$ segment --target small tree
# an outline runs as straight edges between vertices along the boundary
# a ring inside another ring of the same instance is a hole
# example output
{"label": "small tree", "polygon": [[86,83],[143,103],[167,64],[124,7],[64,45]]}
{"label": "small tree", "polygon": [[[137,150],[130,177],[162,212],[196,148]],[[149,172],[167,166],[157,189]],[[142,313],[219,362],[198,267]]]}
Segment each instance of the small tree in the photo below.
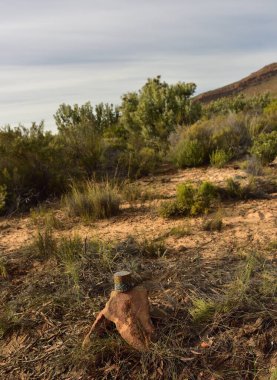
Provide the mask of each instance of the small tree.
{"label": "small tree", "polygon": [[169,85],[165,82],[161,82],[160,75],[155,78],[148,79],[146,83],[138,93],[134,92],[126,94],[122,98],[122,102],[120,110],[122,115],[121,122],[128,131],[132,134],[141,135],[143,139],[159,150],[167,147],[169,134],[173,132],[178,125],[184,124],[189,122],[194,118],[198,117],[195,112],[197,105],[193,106],[190,99],[196,88],[195,83],[178,83],[174,85]]}

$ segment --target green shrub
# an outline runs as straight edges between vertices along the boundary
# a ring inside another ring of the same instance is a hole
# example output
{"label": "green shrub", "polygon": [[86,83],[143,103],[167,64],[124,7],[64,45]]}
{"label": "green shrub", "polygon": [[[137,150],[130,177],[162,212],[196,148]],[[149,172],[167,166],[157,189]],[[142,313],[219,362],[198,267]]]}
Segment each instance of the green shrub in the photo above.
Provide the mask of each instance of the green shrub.
{"label": "green shrub", "polygon": [[268,105],[263,109],[263,113],[267,115],[276,115],[277,111],[277,99],[272,99]]}
{"label": "green shrub", "polygon": [[56,137],[49,132],[45,132],[43,123],[38,125],[34,124],[28,129],[23,127],[13,128],[7,127],[0,129],[0,185],[5,187],[5,206],[3,209],[3,190],[1,190],[2,206],[2,211],[11,212],[21,208],[28,210],[31,206],[52,196],[60,195],[66,186],[66,179],[68,175],[68,168],[66,164],[67,158],[58,142]]}
{"label": "green shrub", "polygon": [[194,297],[193,299],[192,297],[192,305],[189,311],[190,314],[194,323],[199,324],[201,324],[207,322],[211,319],[212,319],[216,311],[216,305],[214,301],[202,298],[198,298]]}
{"label": "green shrub", "polygon": [[277,367],[273,367],[271,370],[270,380],[277,380]]}
{"label": "green shrub", "polygon": [[72,184],[71,192],[66,195],[63,199],[64,203],[68,210],[70,216],[80,216],[86,219],[97,219],[108,218],[118,214],[120,209],[120,201],[117,189],[111,183],[107,182],[101,184],[89,181],[79,188],[76,184]]}
{"label": "green shrub", "polygon": [[248,111],[261,112],[262,109],[266,107],[270,104],[270,99],[269,94],[265,94],[254,96],[249,98],[242,94],[238,94],[240,95],[229,97],[224,97],[211,102],[203,108],[202,112],[206,116],[210,118],[211,117],[218,114],[227,114],[231,112],[238,113],[242,111]]}
{"label": "green shrub", "polygon": [[248,129],[248,120],[245,114],[230,114],[224,117],[220,116],[210,120],[212,124],[210,139],[210,144],[212,151],[222,150],[229,154],[229,160],[233,157],[238,157],[247,150],[251,143],[250,135]]}
{"label": "green shrub", "polygon": [[191,211],[191,215],[197,215],[209,212],[212,202],[216,200],[218,196],[217,194],[217,190],[216,186],[211,183],[207,181],[203,181],[198,188],[195,197],[194,203],[192,206]]}
{"label": "green shrub", "polygon": [[242,184],[232,178],[228,179],[226,183],[226,187],[219,189],[220,196],[222,200],[227,199],[241,200],[252,199],[258,199],[262,198],[267,197],[267,193],[268,194],[276,191],[276,183],[271,181],[259,180],[254,177],[250,177],[246,183]]}
{"label": "green shrub", "polygon": [[221,149],[216,149],[218,150],[213,151],[210,156],[210,163],[214,166],[218,168],[222,168],[225,164],[229,162],[231,158],[231,155],[227,152],[226,151]]}
{"label": "green shrub", "polygon": [[145,239],[142,241],[138,242],[140,255],[144,257],[149,258],[161,257],[165,255],[167,251],[167,247],[165,245],[163,240],[153,240]]}
{"label": "green shrub", "polygon": [[254,141],[254,143],[250,151],[251,153],[259,158],[263,164],[267,164],[271,162],[276,158],[277,154],[277,131],[274,131],[270,133],[261,133]]}
{"label": "green shrub", "polygon": [[211,162],[213,165],[221,167],[233,157],[237,157],[246,152],[251,143],[251,137],[248,128],[249,121],[246,115],[242,114],[229,114],[226,116],[220,116],[214,117],[208,120],[202,120],[191,126],[187,127],[181,131],[180,136],[175,136],[174,140],[178,142],[173,149],[172,154],[173,160],[177,166],[181,168],[199,166]]}
{"label": "green shrub", "polygon": [[195,187],[193,187],[193,185],[189,183],[183,183],[185,184],[181,184],[177,185],[176,194],[176,202],[178,210],[179,213],[185,215],[189,215],[193,206],[195,201],[196,191]]}
{"label": "green shrub", "polygon": [[164,236],[174,236],[178,238],[182,238],[182,237],[191,235],[191,230],[189,226],[176,226],[178,227],[174,227]]}
{"label": "green shrub", "polygon": [[189,167],[194,167],[202,165],[206,162],[206,150],[203,141],[196,140],[184,139],[176,146],[174,154],[174,160],[178,167],[182,168]]}
{"label": "green shrub", "polygon": [[198,187],[193,185],[189,183],[181,184],[177,186],[176,195],[176,200],[169,202],[163,202],[160,207],[159,212],[161,216],[166,217],[170,217],[178,215],[189,215],[194,216],[206,213],[210,210],[212,203],[216,200],[218,196],[217,192],[217,188],[212,184],[208,182],[204,181]]}
{"label": "green shrub", "polygon": [[159,208],[159,214],[161,217],[168,218],[178,215],[179,211],[177,206],[176,201],[164,201],[166,202],[162,202]]}
{"label": "green shrub", "polygon": [[228,195],[231,199],[242,199],[243,195],[243,191],[241,186],[240,183],[231,178],[227,179],[226,187],[226,191]]}

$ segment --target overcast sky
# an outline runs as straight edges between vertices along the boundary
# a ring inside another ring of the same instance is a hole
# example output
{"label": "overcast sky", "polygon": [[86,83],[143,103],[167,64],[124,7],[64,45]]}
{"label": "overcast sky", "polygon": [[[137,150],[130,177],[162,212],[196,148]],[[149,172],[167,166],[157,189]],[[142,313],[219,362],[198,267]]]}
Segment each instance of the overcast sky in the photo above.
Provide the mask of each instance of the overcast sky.
{"label": "overcast sky", "polygon": [[0,0],[0,126],[7,124],[16,125],[21,122],[26,125],[32,121],[45,120],[46,129],[55,129],[53,115],[61,103],[82,104],[88,100],[95,104],[101,101],[118,104],[123,93],[139,89],[148,78],[160,74],[164,80],[170,83],[180,81],[197,83],[197,93],[227,84],[253,72],[269,63],[276,62],[277,42],[277,0],[107,0]]}

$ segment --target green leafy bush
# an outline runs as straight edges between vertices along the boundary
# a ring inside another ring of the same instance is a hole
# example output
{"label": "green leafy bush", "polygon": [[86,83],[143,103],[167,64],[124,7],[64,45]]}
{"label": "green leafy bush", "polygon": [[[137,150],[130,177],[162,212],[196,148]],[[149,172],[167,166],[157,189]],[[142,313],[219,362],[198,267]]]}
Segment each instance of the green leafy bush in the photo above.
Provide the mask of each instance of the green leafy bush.
{"label": "green leafy bush", "polygon": [[[66,186],[66,179],[68,175],[66,163],[66,156],[57,142],[57,139],[49,132],[44,132],[43,122],[39,125],[33,124],[30,129],[22,127],[14,128],[7,127],[0,129],[0,178],[2,211],[5,212],[13,211],[17,209],[28,209],[33,205],[50,197],[56,195],[60,195]],[[5,206],[3,206],[3,186],[5,189]]]}
{"label": "green leafy bush", "polygon": [[178,167],[182,168],[189,167],[195,167],[203,165],[206,161],[206,150],[203,142],[196,139],[192,140],[188,139],[184,139],[176,146],[174,154],[174,160]]}
{"label": "green leafy bush", "polygon": [[270,133],[261,133],[254,141],[254,143],[250,151],[251,153],[259,158],[263,164],[267,164],[271,162],[276,158],[277,154],[277,131],[274,131]]}
{"label": "green leafy bush", "polygon": [[275,181],[258,179],[257,177],[249,177],[245,183],[241,183],[237,180],[230,178],[226,181],[226,186],[218,188],[219,195],[222,200],[229,199],[235,200],[258,199],[262,199],[268,197],[268,194],[276,191],[276,185]]}
{"label": "green leafy bush", "polygon": [[240,93],[239,95],[231,97],[224,97],[211,102],[207,105],[203,107],[202,111],[205,116],[210,118],[218,114],[227,114],[231,112],[237,113],[249,111],[253,112],[260,112],[269,105],[271,100],[269,94],[265,94],[251,97],[250,98]]}
{"label": "green leafy bush", "polygon": [[173,217],[179,214],[178,205],[177,207],[176,201],[164,201],[166,202],[162,202],[159,208],[159,214],[161,217],[168,218]]}
{"label": "green leafy bush", "polygon": [[177,186],[176,195],[176,200],[169,202],[163,202],[160,207],[159,212],[161,216],[166,217],[170,217],[178,215],[189,215],[194,216],[206,213],[211,209],[212,203],[218,198],[217,192],[217,188],[212,184],[208,182],[202,182],[198,187],[193,185],[189,183],[181,184]]}
{"label": "green leafy bush", "polygon": [[132,92],[123,95],[120,109],[121,113],[121,124],[128,130],[130,134],[143,136],[148,141],[159,150],[167,146],[169,134],[174,131],[177,126],[186,123],[190,122],[195,118],[200,117],[196,111],[199,107],[192,105],[190,99],[197,86],[193,83],[178,83],[170,86],[166,82],[162,82],[160,76],[156,77],[148,80],[138,93]]}
{"label": "green leafy bush", "polygon": [[247,151],[251,143],[251,137],[248,128],[249,121],[245,115],[241,114],[230,114],[226,116],[220,116],[214,117],[208,120],[202,120],[195,124],[187,127],[181,131],[180,135],[173,138],[178,141],[172,150],[173,161],[181,168],[199,166],[210,162],[215,165],[221,166],[234,157],[238,157]]}

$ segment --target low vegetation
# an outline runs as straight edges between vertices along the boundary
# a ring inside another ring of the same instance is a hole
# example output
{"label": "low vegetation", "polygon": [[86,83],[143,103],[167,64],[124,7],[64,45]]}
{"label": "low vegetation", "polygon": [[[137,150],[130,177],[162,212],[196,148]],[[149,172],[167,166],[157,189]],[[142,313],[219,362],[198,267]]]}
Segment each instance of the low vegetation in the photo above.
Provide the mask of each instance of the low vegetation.
{"label": "low vegetation", "polygon": [[[25,280],[18,283],[17,292],[11,300],[8,295],[13,285],[6,280],[1,283],[1,300],[5,305],[0,314],[0,348],[8,340],[18,348],[2,354],[1,376],[36,376],[38,364],[46,377],[55,378],[62,373],[69,377],[80,376],[101,379],[117,376],[124,378],[153,378],[158,379],[185,376],[192,379],[197,373],[210,374],[229,380],[241,376],[251,380],[256,373],[264,373],[265,358],[272,357],[274,350],[270,342],[274,340],[274,299],[276,291],[273,262],[255,253],[240,252],[236,259],[224,256],[222,261],[202,261],[188,254],[173,268],[175,256],[165,258],[164,249],[159,242],[138,242],[132,237],[112,245],[96,240],[87,240],[75,235],[67,238],[55,238],[55,250],[43,251],[44,271],[32,270],[37,260],[31,253],[17,256],[17,268],[29,268]],[[162,276],[163,280],[160,286],[156,283],[154,288],[150,287],[152,301],[156,308],[152,317],[158,334],[148,353],[138,353],[126,344],[113,329],[101,337],[95,337],[89,351],[82,350],[81,343],[89,325],[94,318],[93,314],[102,307],[111,288],[112,273],[122,267],[132,270],[138,282],[152,280]],[[226,278],[226,265],[230,274]],[[20,278],[19,272],[15,277]]]}
{"label": "low vegetation", "polygon": [[209,182],[203,182],[198,186],[193,186],[192,184],[188,183],[178,185],[176,192],[176,200],[172,201],[168,201],[161,204],[159,211],[161,216],[168,218],[180,215],[187,216],[194,216],[203,214],[208,213],[213,204],[217,199],[217,190],[215,186]]}
{"label": "low vegetation", "polygon": [[118,214],[120,210],[120,199],[116,187],[107,181],[105,183],[101,184],[91,181],[87,181],[86,183],[80,186],[73,184],[69,193],[64,196],[63,202],[70,216],[79,216],[85,219],[101,219],[110,217]]}
{"label": "low vegetation", "polygon": [[277,188],[276,181],[266,180],[259,180],[253,177],[250,177],[243,183],[232,178],[227,179],[225,186],[218,186],[208,181],[204,181],[198,185],[194,185],[190,183],[186,183],[178,185],[176,191],[176,196],[175,200],[169,201],[164,201],[159,208],[159,213],[162,217],[167,218],[179,216],[196,216],[209,213],[213,209],[218,208],[219,203],[228,200],[241,200],[265,198],[271,193],[275,192]]}
{"label": "low vegetation", "polygon": [[239,159],[249,152],[265,166],[276,158],[276,99],[264,96],[247,99],[240,96],[233,99],[222,99],[205,107],[190,100],[196,88],[195,84],[178,83],[170,86],[159,77],[148,80],[140,90],[123,95],[121,106],[100,103],[93,108],[90,103],[70,105],[62,104],[54,115],[58,130],[55,135],[45,131],[43,122],[34,124],[28,129],[23,126],[14,127],[7,126],[0,128],[0,214],[7,214],[27,210],[48,199],[57,198],[69,191],[73,184],[97,178],[99,182],[104,178],[132,179],[155,172],[162,162],[170,160],[179,168],[193,167],[210,164],[220,168],[234,159]]}
{"label": "low vegetation", "polygon": [[218,212],[210,218],[204,219],[203,224],[203,229],[206,231],[221,231],[223,227],[223,223],[221,214]]}
{"label": "low vegetation", "polygon": [[[45,131],[43,123],[33,123],[31,128],[6,126],[0,129],[0,215],[8,218],[5,222],[1,219],[0,274],[0,379],[13,379],[137,379],[246,380],[275,379],[274,356],[276,352],[276,241],[267,238],[273,230],[273,209],[264,207],[268,201],[273,208],[273,194],[277,191],[274,162],[277,152],[277,102],[268,95],[250,98],[242,96],[220,100],[203,106],[192,99],[196,86],[192,83],[166,84],[159,76],[148,80],[139,91],[124,94],[119,107],[108,104],[61,105],[54,116],[58,129],[56,135]],[[82,341],[97,313],[104,305],[113,286],[113,273],[123,269],[132,271],[135,284],[143,284],[149,292],[152,318],[157,335],[148,352],[140,353],[128,346],[111,326],[101,337],[95,336],[89,350],[82,349]],[[244,216],[251,219],[250,227],[244,228]],[[138,180],[143,175],[149,175],[148,179]],[[178,168],[194,168],[179,172]]]}

